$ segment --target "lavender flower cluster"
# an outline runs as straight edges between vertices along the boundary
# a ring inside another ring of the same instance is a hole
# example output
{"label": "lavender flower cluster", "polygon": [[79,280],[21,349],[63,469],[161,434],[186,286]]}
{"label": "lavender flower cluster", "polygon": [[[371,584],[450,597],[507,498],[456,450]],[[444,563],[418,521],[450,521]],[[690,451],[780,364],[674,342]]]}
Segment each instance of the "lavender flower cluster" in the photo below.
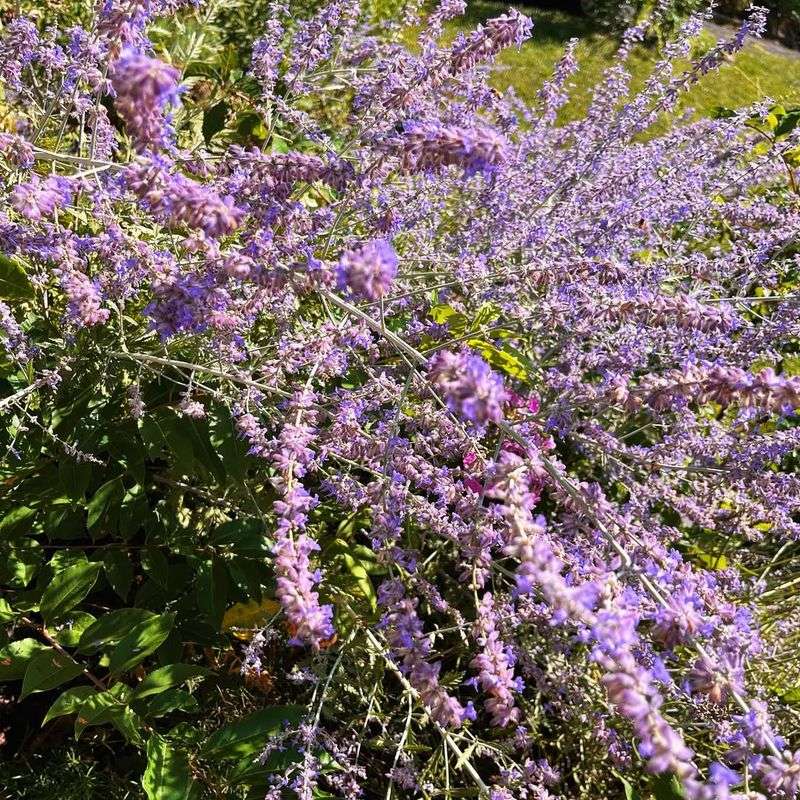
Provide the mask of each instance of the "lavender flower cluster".
{"label": "lavender flower cluster", "polygon": [[[789,357],[800,335],[800,305],[794,292],[800,207],[787,182],[785,153],[799,145],[797,133],[765,150],[748,125],[769,103],[714,120],[675,119],[666,132],[641,135],[674,106],[675,97],[744,44],[741,35],[675,77],[700,18],[685,26],[641,93],[631,97],[625,59],[644,28],[627,33],[618,60],[598,84],[585,119],[558,124],[578,62],[572,43],[533,107],[492,87],[486,65],[531,35],[532,21],[513,10],[449,44],[438,39],[444,21],[464,12],[465,4],[446,0],[423,23],[416,49],[382,39],[353,4],[336,2],[298,24],[279,3],[253,51],[251,103],[270,133],[262,150],[234,140],[200,144],[177,103],[192,104],[179,68],[152,56],[146,24],[181,4],[107,2],[87,30],[44,33],[24,17],[7,24],[0,43],[0,77],[16,126],[0,138],[3,176],[0,247],[29,276],[33,297],[0,303],[0,350],[45,405],[52,375],[76,382],[84,347],[114,377],[158,367],[186,385],[181,412],[194,420],[222,404],[258,467],[253,483],[269,489],[268,529],[286,647],[313,665],[334,651],[339,664],[380,666],[381,688],[362,693],[331,673],[323,690],[365,704],[355,719],[380,722],[385,762],[378,788],[429,793],[426,753],[446,760],[448,777],[493,798],[576,796],[582,754],[600,747],[606,781],[672,774],[691,800],[798,797],[800,757],[774,728],[791,718],[770,690],[769,665],[789,661],[799,630],[796,614],[771,627],[762,575],[780,578],[786,562],[774,556],[800,539],[800,481],[791,468],[799,443],[800,384]],[[319,746],[337,751],[341,796],[369,796],[357,724],[315,713],[299,732],[305,767],[275,785],[308,798],[319,780]],[[702,541],[760,543],[729,566],[695,544]],[[149,415],[136,384],[123,393],[137,421]],[[322,537],[344,519],[365,522],[339,528],[337,549]],[[764,16],[757,9],[744,28],[757,35]],[[369,559],[359,572],[345,546]],[[57,319],[64,336],[41,339]],[[263,663],[254,649],[247,668]]]}

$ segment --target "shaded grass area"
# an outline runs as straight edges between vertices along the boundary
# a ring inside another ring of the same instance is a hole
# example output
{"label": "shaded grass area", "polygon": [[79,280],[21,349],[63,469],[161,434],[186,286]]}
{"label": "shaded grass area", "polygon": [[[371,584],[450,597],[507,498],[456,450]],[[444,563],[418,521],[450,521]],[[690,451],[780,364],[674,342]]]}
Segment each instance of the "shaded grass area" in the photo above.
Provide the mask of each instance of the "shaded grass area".
{"label": "shaded grass area", "polygon": [[[551,73],[570,38],[581,39],[577,52],[581,70],[574,76],[571,99],[562,116],[564,122],[582,117],[589,104],[593,87],[613,61],[617,47],[617,40],[584,17],[538,6],[517,6],[534,20],[533,38],[519,49],[509,48],[500,56],[493,80],[494,87],[501,90],[512,86],[520,97],[534,103],[538,89]],[[770,53],[757,43],[748,45],[717,72],[705,76],[681,99],[680,110],[690,109],[707,116],[720,106],[737,108],[768,97],[787,106],[800,104],[800,58],[792,58]],[[467,14],[447,31],[453,37],[460,30],[468,31],[487,18],[503,13],[508,5],[486,0],[469,0]],[[636,47],[629,61],[633,91],[642,86],[656,60],[657,51],[646,47]],[[716,43],[716,37],[704,32],[695,45],[696,54],[702,53]]]}

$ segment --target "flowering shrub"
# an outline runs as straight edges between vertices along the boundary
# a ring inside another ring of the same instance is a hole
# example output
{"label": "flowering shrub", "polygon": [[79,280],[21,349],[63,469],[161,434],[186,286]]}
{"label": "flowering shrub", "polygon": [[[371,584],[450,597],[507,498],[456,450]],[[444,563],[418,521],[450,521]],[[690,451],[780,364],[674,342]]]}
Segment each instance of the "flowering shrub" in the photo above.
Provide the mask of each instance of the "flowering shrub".
{"label": "flowering shrub", "polygon": [[763,104],[708,120],[676,119],[664,136],[647,135],[691,85],[764,28],[764,11],[754,8],[739,35],[678,70],[703,19],[690,17],[639,94],[630,96],[625,60],[648,23],[628,31],[585,119],[559,128],[555,121],[578,66],[570,46],[533,109],[491,88],[489,66],[500,51],[530,37],[532,22],[514,9],[447,45],[441,29],[465,4],[446,0],[428,13],[406,6],[403,20],[421,31],[413,51],[373,26],[355,4],[336,1],[300,21],[276,1],[245,71],[215,55],[214,5],[115,1],[101,4],[87,25],[57,31],[18,17],[3,30],[0,61],[9,125],[0,142],[6,202],[0,217],[4,476],[0,678],[24,703],[47,698],[39,717],[147,754],[141,785],[150,799],[190,796],[385,796],[790,798],[800,789],[800,750],[791,750],[797,631],[792,563],[799,531],[800,487],[794,472],[800,387],[797,366],[798,111]]}

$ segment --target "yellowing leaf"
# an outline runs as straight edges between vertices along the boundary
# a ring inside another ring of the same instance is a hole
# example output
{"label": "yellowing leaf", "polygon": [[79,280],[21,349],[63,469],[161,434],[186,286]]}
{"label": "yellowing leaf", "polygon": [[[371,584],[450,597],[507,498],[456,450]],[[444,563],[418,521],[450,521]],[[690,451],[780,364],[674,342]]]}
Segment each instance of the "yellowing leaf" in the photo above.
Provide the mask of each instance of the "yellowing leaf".
{"label": "yellowing leaf", "polygon": [[688,549],[691,557],[705,568],[713,570],[723,570],[727,568],[729,564],[727,557],[721,554],[717,555],[707,552],[698,546],[694,546]]}
{"label": "yellowing leaf", "polygon": [[225,632],[232,632],[238,639],[249,640],[252,636],[252,630],[266,625],[280,610],[280,604],[273,598],[264,598],[261,602],[251,601],[247,603],[237,603],[226,610],[223,617],[221,629]]}

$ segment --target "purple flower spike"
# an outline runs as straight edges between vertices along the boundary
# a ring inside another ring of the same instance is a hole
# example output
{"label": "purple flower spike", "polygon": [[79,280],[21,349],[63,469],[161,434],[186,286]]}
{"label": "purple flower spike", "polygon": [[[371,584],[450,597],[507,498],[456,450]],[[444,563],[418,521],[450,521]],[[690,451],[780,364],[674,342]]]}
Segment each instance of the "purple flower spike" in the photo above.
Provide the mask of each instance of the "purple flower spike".
{"label": "purple flower spike", "polygon": [[176,68],[134,50],[125,50],[114,64],[111,79],[116,96],[115,105],[138,151],[152,150],[156,151],[167,148],[173,144],[174,134],[169,119],[165,114],[166,107],[178,102],[178,81],[181,75]]}
{"label": "purple flower spike", "polygon": [[357,249],[346,252],[340,259],[337,275],[340,289],[348,288],[354,295],[370,300],[376,300],[385,295],[396,277],[398,266],[398,257],[391,245],[385,240],[379,239],[368,243]]}
{"label": "purple flower spike", "polygon": [[463,418],[481,426],[491,421],[498,422],[503,419],[503,406],[508,396],[501,377],[493,371],[482,358],[468,351],[463,351],[457,354],[449,351],[440,351],[432,361],[429,374],[434,384],[442,393],[449,409]]}

